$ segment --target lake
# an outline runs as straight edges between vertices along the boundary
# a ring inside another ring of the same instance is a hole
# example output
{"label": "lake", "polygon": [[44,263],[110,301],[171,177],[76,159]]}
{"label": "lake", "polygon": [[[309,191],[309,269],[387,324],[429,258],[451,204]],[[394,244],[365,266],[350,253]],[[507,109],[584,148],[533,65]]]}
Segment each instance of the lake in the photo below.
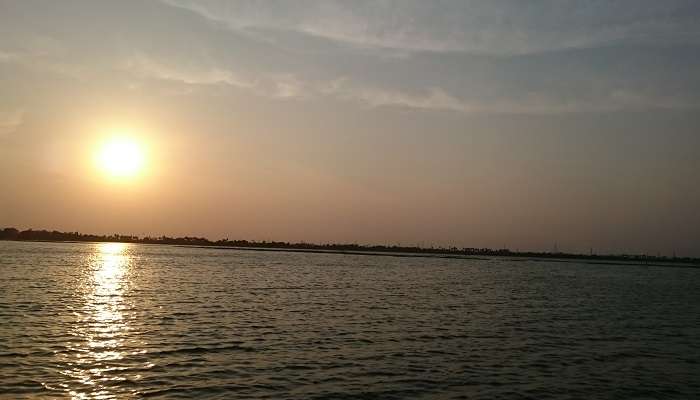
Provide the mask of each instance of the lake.
{"label": "lake", "polygon": [[264,252],[125,244],[0,242],[0,398],[261,398],[344,399],[467,398],[471,399],[700,398],[700,269],[687,268],[605,265],[530,260],[409,258],[353,255]]}

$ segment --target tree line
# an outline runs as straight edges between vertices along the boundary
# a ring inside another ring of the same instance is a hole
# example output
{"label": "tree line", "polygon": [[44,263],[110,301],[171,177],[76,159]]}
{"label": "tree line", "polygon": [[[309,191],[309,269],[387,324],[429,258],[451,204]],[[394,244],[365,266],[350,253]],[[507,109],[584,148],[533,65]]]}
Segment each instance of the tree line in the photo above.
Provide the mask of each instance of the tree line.
{"label": "tree line", "polygon": [[550,252],[530,252],[512,251],[506,248],[500,249],[459,247],[429,247],[394,245],[371,245],[332,243],[322,244],[299,242],[234,240],[224,239],[213,241],[206,238],[193,236],[177,237],[160,236],[156,237],[115,234],[109,235],[86,234],[78,232],[66,232],[28,229],[21,231],[12,227],[0,229],[0,240],[27,241],[86,242],[113,242],[221,247],[326,251],[337,252],[361,252],[423,254],[433,254],[463,256],[499,256],[594,260],[609,261],[659,262],[677,262],[695,264],[700,264],[700,258],[621,254],[619,255],[575,254],[556,251]]}

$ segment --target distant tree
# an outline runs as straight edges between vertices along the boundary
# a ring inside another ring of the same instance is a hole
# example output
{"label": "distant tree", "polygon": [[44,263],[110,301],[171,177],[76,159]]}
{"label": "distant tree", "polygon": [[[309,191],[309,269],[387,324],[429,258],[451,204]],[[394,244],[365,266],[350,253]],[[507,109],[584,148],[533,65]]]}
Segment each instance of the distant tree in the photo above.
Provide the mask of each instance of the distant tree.
{"label": "distant tree", "polygon": [[4,228],[0,233],[0,240],[15,240],[19,234],[19,230],[15,228],[11,227],[7,227],[9,228]]}

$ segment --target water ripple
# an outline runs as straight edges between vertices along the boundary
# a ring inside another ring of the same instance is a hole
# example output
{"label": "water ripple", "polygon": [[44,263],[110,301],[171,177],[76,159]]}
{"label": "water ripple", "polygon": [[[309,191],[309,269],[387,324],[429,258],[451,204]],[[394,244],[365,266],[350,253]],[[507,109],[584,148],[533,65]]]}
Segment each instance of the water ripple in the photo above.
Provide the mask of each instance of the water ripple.
{"label": "water ripple", "polygon": [[378,399],[437,398],[505,399],[516,398],[700,398],[700,269],[625,268],[567,263],[512,262],[506,259],[404,259],[330,254],[266,253],[144,245],[27,243],[0,242],[0,398],[239,398]]}

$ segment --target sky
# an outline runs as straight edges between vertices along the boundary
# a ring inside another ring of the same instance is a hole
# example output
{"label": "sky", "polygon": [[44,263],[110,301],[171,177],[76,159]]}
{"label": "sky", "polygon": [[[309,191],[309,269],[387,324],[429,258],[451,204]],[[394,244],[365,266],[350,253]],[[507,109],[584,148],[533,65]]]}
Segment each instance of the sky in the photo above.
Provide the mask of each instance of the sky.
{"label": "sky", "polygon": [[[0,0],[0,226],[84,232],[268,240],[510,248],[516,250],[559,250],[575,252],[700,255],[700,2],[693,0],[519,1],[483,0],[326,1],[67,1]],[[146,161],[140,174],[128,180],[112,180],[95,166],[95,153],[109,135],[126,135],[140,142]]]}

